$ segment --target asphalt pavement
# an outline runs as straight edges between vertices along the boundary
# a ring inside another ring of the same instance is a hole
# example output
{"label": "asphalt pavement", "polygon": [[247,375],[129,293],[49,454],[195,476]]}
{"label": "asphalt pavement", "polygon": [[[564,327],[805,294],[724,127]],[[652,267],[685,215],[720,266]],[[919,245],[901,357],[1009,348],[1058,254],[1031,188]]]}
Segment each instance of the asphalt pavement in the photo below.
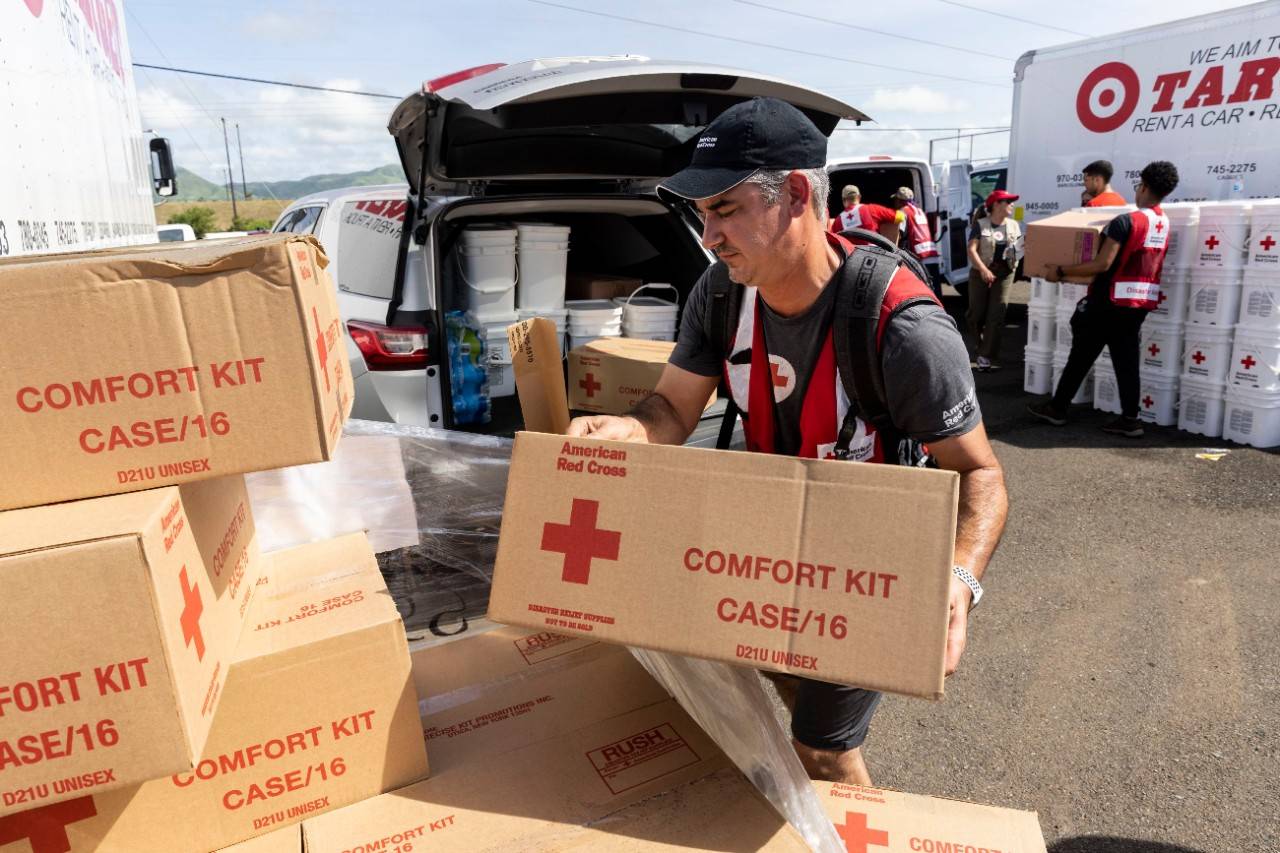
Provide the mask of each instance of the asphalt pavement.
{"label": "asphalt pavement", "polygon": [[[1025,339],[1025,308],[1012,306],[1003,344],[1003,371],[977,375],[980,404],[1007,481],[1012,506],[1004,539],[983,581],[986,597],[971,617],[968,648],[940,703],[889,695],[880,707],[864,750],[874,784],[894,789],[1037,811],[1051,853],[1226,853],[1280,850],[1280,455],[1157,427],[1139,441],[1109,436],[1097,429],[1110,416],[1081,406],[1062,429],[1042,424],[1025,413],[1021,352]],[[1197,457],[1210,447],[1229,450],[1218,459]]]}

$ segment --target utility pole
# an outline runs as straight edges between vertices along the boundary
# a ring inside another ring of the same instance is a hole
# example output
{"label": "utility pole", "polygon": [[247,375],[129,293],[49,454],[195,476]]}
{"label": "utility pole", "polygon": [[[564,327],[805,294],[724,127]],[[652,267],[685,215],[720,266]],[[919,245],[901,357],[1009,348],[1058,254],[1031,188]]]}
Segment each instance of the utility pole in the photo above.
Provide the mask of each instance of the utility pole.
{"label": "utility pole", "polygon": [[233,220],[238,219],[238,214],[234,192],[234,174],[231,166],[231,162],[229,152],[229,145],[225,117],[221,118],[224,135],[224,147],[226,155],[227,167],[227,186],[232,206]]}
{"label": "utility pole", "polygon": [[237,138],[238,153],[240,162],[242,187],[242,198],[247,201],[249,197],[247,190],[247,184],[245,178],[245,174],[243,158],[243,151],[240,133],[239,125],[237,122],[235,126]]}

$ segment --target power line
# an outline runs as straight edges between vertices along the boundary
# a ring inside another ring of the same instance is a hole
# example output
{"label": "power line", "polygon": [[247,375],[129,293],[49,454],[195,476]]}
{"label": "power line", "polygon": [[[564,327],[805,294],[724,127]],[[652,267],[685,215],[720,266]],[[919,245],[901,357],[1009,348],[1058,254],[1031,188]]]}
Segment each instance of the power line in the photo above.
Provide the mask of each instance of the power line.
{"label": "power line", "polygon": [[401,97],[389,94],[351,90],[248,77],[164,66],[160,66],[134,62],[135,67],[145,68],[184,74],[287,87],[317,91],[388,99],[401,100]]}
{"label": "power line", "polygon": [[952,45],[851,24],[838,20],[812,15],[751,0],[731,0],[742,5],[751,6],[817,22],[906,41],[933,46],[968,54],[1009,61],[1016,60],[1015,56],[992,54],[966,47]]}
{"label": "power line", "polygon": [[[148,39],[164,59],[168,61],[167,57],[160,46],[145,27],[140,20],[130,9],[125,8],[144,36]],[[179,120],[179,124],[208,164],[212,167],[213,161],[187,126]],[[210,120],[214,121],[212,114],[201,104],[198,98],[183,79],[182,83],[195,102]],[[145,77],[155,85],[150,76],[144,68],[143,73]]]}
{"label": "power line", "polygon": [[1009,88],[1011,84],[992,83],[980,80],[864,61],[841,56],[832,55],[734,37],[716,33],[686,28],[613,14],[542,0],[526,0],[531,3],[615,20],[673,31],[705,38],[710,38],[832,61],[963,82],[986,86]]}
{"label": "power line", "polygon": [[1047,24],[1023,18],[970,5],[952,0],[937,0],[939,2],[968,10],[1048,29],[1062,32],[1088,38],[1091,34]]}

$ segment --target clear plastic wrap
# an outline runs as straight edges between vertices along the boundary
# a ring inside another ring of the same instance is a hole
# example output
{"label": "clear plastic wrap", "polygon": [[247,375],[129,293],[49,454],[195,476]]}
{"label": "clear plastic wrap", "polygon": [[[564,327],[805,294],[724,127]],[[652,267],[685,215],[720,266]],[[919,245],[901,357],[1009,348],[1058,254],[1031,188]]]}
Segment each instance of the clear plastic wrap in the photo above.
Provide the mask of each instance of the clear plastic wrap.
{"label": "clear plastic wrap", "polygon": [[[384,423],[350,421],[332,462],[248,475],[250,494],[260,541],[268,551],[360,530],[367,532],[412,641],[429,642],[493,624],[485,620],[512,445],[508,439]],[[834,853],[843,849],[774,711],[757,674],[749,668],[634,648],[635,656],[699,723],[815,850]]]}

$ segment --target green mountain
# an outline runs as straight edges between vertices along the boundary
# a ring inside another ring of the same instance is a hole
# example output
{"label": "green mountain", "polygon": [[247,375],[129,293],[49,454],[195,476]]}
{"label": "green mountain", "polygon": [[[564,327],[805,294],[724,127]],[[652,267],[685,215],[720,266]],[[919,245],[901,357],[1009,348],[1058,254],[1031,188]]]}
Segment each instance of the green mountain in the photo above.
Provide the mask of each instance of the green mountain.
{"label": "green mountain", "polygon": [[[252,199],[295,199],[318,191],[349,186],[363,186],[404,181],[403,172],[398,164],[389,164],[368,170],[348,173],[315,175],[295,180],[248,183],[248,191]],[[186,168],[180,166],[176,168],[179,192],[173,201],[219,201],[228,199],[226,186],[206,179]],[[235,189],[237,200],[241,198],[241,185],[236,181]]]}

